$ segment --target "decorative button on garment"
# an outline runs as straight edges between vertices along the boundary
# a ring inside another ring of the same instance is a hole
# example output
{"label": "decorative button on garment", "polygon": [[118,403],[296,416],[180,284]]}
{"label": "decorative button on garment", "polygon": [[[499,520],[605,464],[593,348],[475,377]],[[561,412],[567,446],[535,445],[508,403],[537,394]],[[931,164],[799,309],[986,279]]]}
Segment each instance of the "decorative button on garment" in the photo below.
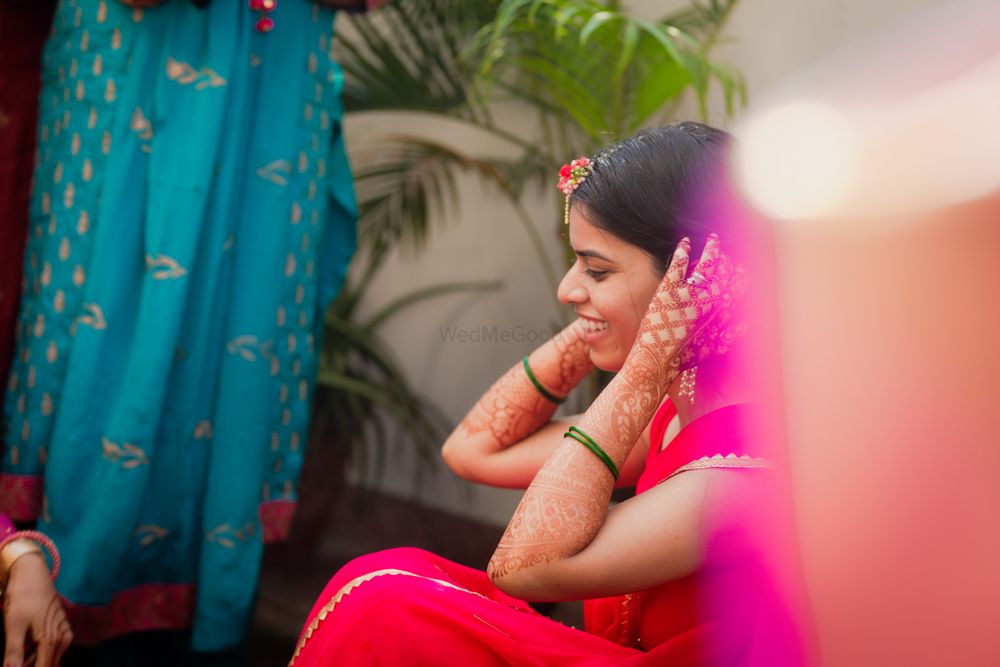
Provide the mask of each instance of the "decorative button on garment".
{"label": "decorative button on garment", "polygon": [[255,24],[255,28],[258,32],[265,33],[270,32],[274,27],[274,22],[272,18],[267,15],[275,9],[277,5],[277,0],[248,0],[250,10],[258,12],[259,17]]}

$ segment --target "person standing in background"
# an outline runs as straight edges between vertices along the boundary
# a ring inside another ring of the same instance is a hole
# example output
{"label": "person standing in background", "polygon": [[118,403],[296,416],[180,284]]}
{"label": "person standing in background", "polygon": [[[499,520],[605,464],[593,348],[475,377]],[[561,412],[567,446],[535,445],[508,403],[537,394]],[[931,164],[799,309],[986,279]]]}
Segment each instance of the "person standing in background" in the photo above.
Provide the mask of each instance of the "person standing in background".
{"label": "person standing in background", "polygon": [[92,645],[135,633],[169,629],[169,649],[130,648],[94,663],[163,660],[195,664],[192,652],[235,660],[250,617],[263,544],[286,536],[294,509],[325,307],[338,291],[355,246],[356,205],[340,127],[342,74],[331,56],[335,3],[304,0],[235,2],[60,0],[43,57],[37,159],[31,205],[16,353],[4,406],[5,436],[0,505],[14,520],[36,521],[67,558],[59,584],[77,643]]}

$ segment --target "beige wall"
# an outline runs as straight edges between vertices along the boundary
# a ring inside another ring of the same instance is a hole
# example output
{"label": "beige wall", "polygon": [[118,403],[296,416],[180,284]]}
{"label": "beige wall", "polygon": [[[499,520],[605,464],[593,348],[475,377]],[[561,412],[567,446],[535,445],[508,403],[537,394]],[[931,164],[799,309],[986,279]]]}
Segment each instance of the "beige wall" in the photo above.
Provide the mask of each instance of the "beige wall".
{"label": "beige wall", "polygon": [[[443,297],[423,304],[387,323],[384,333],[416,386],[431,396],[456,422],[493,380],[535,346],[528,338],[544,333],[559,315],[526,236],[506,202],[472,177],[460,178],[460,204],[439,220],[427,250],[418,256],[395,254],[369,291],[368,313],[413,288],[454,280],[503,280],[506,286],[498,292]],[[768,90],[834,50],[931,4],[933,0],[740,0],[716,55],[739,66],[747,78],[751,102],[766,95]],[[426,474],[418,481],[413,455],[405,448],[394,452],[379,486],[386,492],[406,496],[437,507],[504,525],[516,504],[519,492],[473,487],[458,480],[441,465],[437,475]],[[452,142],[463,150],[486,155],[503,149],[503,144],[466,127],[412,114],[376,114],[348,118],[347,135],[351,151],[360,151],[374,137],[406,133]],[[554,189],[531,194],[525,203],[533,213],[554,259],[560,258],[559,206]],[[448,329],[474,331],[482,327],[509,332],[510,341],[479,342],[447,340],[443,330]],[[644,0],[629,3],[639,15],[655,18],[681,3]],[[714,104],[713,123],[730,126],[721,116],[721,104]],[[510,126],[519,126],[518,110],[504,110]],[[531,121],[522,114],[526,129]]]}

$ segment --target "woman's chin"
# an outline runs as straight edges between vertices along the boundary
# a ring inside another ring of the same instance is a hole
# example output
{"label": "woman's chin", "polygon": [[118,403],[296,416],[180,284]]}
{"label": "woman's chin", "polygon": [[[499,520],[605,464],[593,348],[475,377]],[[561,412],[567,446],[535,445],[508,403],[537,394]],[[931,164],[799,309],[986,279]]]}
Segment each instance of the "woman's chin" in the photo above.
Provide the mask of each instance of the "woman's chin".
{"label": "woman's chin", "polygon": [[616,349],[614,352],[606,352],[592,348],[590,350],[590,359],[594,366],[603,371],[615,373],[619,371],[624,364],[625,356],[620,354]]}

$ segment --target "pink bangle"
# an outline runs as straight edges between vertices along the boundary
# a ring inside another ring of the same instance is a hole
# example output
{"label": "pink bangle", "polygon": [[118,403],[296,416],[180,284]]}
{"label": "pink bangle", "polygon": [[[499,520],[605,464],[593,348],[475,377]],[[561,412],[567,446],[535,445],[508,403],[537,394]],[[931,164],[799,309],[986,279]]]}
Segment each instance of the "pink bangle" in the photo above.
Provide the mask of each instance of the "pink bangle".
{"label": "pink bangle", "polygon": [[33,541],[40,545],[48,554],[52,563],[51,574],[53,580],[57,579],[61,564],[61,560],[57,549],[52,541],[46,535],[37,531],[29,530],[27,531],[19,531],[12,534],[0,541],[0,552],[9,543],[21,539],[28,539]]}

